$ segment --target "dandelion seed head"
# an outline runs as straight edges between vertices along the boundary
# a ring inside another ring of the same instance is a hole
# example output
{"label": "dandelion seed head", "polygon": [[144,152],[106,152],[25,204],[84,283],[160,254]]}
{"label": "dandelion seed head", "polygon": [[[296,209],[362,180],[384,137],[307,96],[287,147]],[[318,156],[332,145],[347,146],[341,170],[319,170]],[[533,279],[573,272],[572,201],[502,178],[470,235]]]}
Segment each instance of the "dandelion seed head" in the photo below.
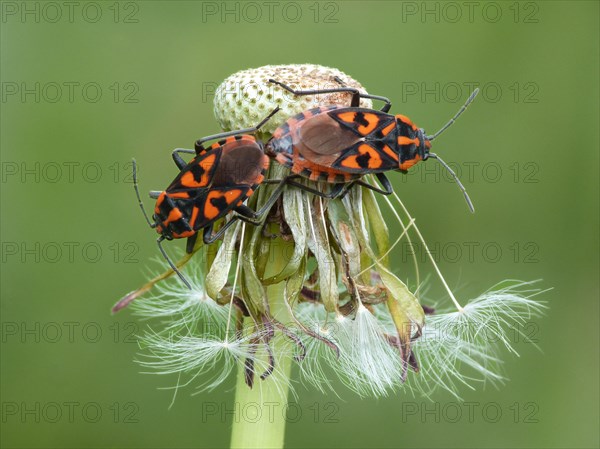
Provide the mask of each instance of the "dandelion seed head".
{"label": "dandelion seed head", "polygon": [[[350,104],[350,93],[335,93],[312,96],[296,97],[268,81],[272,79],[284,83],[297,90],[319,89],[341,87],[333,78],[339,77],[347,86],[365,90],[360,83],[337,69],[310,64],[293,64],[291,65],[270,65],[241,71],[231,75],[219,85],[215,93],[215,117],[224,130],[240,129],[252,127],[266,116],[274,107],[279,106],[282,110],[262,128],[263,133],[271,133],[288,118],[311,108],[326,104]],[[360,106],[368,108],[372,107],[371,99],[363,99]]]}

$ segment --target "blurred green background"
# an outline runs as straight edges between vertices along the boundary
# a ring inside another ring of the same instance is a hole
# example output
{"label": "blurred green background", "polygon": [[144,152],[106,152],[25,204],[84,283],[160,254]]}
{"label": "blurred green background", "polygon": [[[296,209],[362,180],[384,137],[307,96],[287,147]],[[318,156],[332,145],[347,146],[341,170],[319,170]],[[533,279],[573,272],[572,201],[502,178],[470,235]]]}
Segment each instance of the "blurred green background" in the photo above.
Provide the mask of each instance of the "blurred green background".
{"label": "blurred green background", "polygon": [[[1,291],[2,350],[1,355],[2,447],[137,447],[227,447],[232,419],[203,413],[214,404],[221,413],[233,400],[233,381],[215,392],[192,396],[193,388],[183,389],[170,410],[171,392],[156,388],[174,385],[175,379],[144,375],[133,360],[138,350],[133,335],[143,327],[127,310],[113,317],[109,309],[117,299],[143,282],[149,259],[157,254],[154,233],[147,229],[135,202],[128,175],[132,155],[140,163],[142,191],[164,188],[176,173],[169,151],[217,131],[210,92],[228,75],[242,69],[269,64],[309,62],[339,68],[363,83],[372,93],[390,96],[394,112],[404,113],[429,131],[437,130],[457,109],[476,84],[483,90],[467,114],[436,143],[435,150],[458,169],[478,211],[470,215],[455,185],[432,164],[410,176],[390,175],[434,250],[438,248],[442,270],[464,302],[504,279],[543,280],[550,311],[527,329],[542,350],[517,340],[520,358],[504,353],[509,381],[504,387],[460,391],[467,405],[441,392],[430,401],[400,394],[383,399],[359,399],[340,385],[340,398],[300,388],[297,403],[303,416],[287,425],[287,447],[598,447],[598,244],[599,2],[298,2],[249,3],[140,1],[136,2],[2,2],[1,34],[2,266]],[[399,273],[407,263],[403,248],[393,253]],[[432,278],[432,296],[444,296],[438,282]]]}

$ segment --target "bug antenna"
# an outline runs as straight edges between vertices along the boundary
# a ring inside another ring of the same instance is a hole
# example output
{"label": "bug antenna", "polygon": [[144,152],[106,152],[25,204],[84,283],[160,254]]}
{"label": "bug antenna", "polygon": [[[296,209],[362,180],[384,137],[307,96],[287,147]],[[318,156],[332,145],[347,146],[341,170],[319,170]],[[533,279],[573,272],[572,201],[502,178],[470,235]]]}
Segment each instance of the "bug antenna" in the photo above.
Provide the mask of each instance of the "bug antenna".
{"label": "bug antenna", "polygon": [[281,108],[278,105],[276,108],[272,110],[270,114],[261,121],[256,127],[257,131],[259,129],[271,119]]}
{"label": "bug antenna", "polygon": [[462,191],[469,208],[472,213],[474,213],[474,207],[472,202],[465,188],[454,171],[436,154],[430,152],[429,157],[438,160],[452,176],[456,182],[460,189]]}
{"label": "bug antenna", "polygon": [[164,236],[160,236],[157,240],[157,242],[159,249],[163,256],[170,266],[172,270],[176,273],[181,280],[186,286],[189,290],[192,290],[191,284],[189,282],[183,275],[171,260],[164,249],[161,244],[164,239]]}
{"label": "bug antenna", "polygon": [[442,133],[451,126],[466,109],[479,93],[479,88],[476,88],[471,94],[464,104],[455,115],[452,119],[451,119],[439,130],[431,136],[427,136],[427,139],[431,141],[438,137]]}
{"label": "bug antenna", "polygon": [[148,224],[152,228],[156,227],[151,221],[148,216],[144,206],[140,195],[139,190],[137,179],[137,165],[135,159],[132,159],[132,176],[134,189],[137,197],[140,208]]}

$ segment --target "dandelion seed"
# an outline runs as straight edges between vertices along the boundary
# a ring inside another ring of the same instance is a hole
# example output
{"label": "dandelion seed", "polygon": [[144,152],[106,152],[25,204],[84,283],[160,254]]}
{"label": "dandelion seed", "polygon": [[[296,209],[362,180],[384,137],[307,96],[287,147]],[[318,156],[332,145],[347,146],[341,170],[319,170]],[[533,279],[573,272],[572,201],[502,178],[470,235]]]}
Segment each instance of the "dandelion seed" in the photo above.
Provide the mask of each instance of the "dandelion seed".
{"label": "dandelion seed", "polygon": [[165,336],[157,333],[148,333],[141,340],[141,345],[151,353],[138,361],[142,366],[152,369],[152,373],[165,375],[182,373],[191,377],[183,386],[193,383],[200,391],[211,390],[223,383],[235,369],[240,361],[252,359],[257,369],[267,370],[267,364],[255,356],[260,347],[260,343],[255,343],[257,336],[251,335],[233,340],[227,339],[220,339],[213,336],[199,337],[173,334]]}
{"label": "dandelion seed", "polygon": [[422,369],[412,386],[418,391],[429,396],[436,388],[440,387],[459,397],[460,385],[465,385],[472,389],[474,384],[482,384],[489,382],[495,385],[505,380],[501,372],[500,350],[502,346],[517,355],[510,337],[516,332],[523,337],[519,326],[540,315],[547,306],[533,298],[545,291],[534,287],[536,282],[504,281],[465,305],[463,311],[450,311],[443,313],[437,313],[429,317],[423,330],[423,335],[414,344]]}
{"label": "dandelion seed", "polygon": [[[207,295],[205,284],[205,276],[202,264],[196,260],[192,259],[184,271],[191,285],[191,289],[182,289],[179,279],[170,279],[157,285],[152,293],[132,303],[132,308],[136,314],[147,319],[162,318],[167,330],[172,331],[182,328],[197,326],[199,322],[205,325],[213,325],[217,330],[226,323],[229,307],[223,307]],[[159,262],[165,270],[168,266],[164,260]]]}

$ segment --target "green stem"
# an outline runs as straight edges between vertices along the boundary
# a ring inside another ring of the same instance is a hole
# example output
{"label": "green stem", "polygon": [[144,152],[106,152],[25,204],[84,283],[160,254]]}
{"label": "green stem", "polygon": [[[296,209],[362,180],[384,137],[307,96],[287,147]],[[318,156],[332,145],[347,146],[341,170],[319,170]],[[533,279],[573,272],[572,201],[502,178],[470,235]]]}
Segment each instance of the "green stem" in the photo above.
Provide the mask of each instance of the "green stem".
{"label": "green stem", "polygon": [[[285,432],[286,417],[285,413],[288,395],[288,387],[282,388],[281,382],[283,377],[288,381],[291,371],[291,357],[277,357],[284,349],[285,342],[280,334],[272,340],[272,349],[277,359],[277,382],[272,375],[263,381],[256,375],[253,389],[249,388],[245,382],[243,365],[239,370],[237,379],[235,399],[235,409],[240,411],[234,420],[231,439],[231,448],[283,448]],[[284,300],[285,281],[281,283],[269,286],[267,291],[272,315],[284,323],[289,323]],[[272,260],[276,263],[281,262],[281,269],[285,264],[285,259],[278,257]]]}

